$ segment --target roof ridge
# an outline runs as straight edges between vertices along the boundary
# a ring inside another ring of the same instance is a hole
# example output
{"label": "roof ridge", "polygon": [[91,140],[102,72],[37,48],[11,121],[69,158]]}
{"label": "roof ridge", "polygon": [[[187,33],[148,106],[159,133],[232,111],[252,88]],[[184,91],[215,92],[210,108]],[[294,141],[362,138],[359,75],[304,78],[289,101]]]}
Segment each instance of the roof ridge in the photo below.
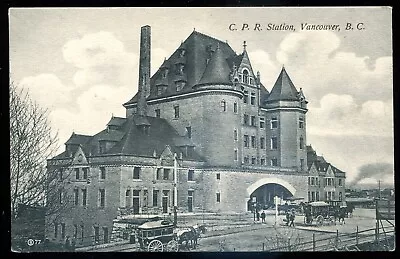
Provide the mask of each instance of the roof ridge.
{"label": "roof ridge", "polygon": [[230,48],[230,45],[228,43],[216,38],[206,34],[202,33],[198,31],[195,31],[195,30],[191,33],[193,34],[195,33],[200,35],[203,36],[207,37],[212,39],[223,43],[229,46]]}

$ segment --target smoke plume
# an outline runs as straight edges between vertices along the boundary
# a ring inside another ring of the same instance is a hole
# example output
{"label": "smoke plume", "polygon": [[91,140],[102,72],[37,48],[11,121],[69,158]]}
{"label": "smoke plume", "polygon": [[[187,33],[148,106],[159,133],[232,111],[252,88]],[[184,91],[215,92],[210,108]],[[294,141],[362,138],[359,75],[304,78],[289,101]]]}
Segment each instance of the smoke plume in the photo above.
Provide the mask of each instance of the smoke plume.
{"label": "smoke plume", "polygon": [[360,167],[357,175],[352,182],[351,185],[355,185],[356,184],[365,178],[374,178],[378,180],[382,178],[387,175],[393,175],[394,173],[393,164],[387,163],[372,163],[370,164],[366,164]]}

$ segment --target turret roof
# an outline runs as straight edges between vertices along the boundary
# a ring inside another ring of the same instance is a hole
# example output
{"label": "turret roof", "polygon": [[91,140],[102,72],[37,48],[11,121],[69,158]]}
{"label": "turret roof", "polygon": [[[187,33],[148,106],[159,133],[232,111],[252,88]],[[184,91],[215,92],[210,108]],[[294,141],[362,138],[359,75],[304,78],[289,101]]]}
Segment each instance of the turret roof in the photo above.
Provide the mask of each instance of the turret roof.
{"label": "turret roof", "polygon": [[210,60],[200,81],[199,80],[199,85],[214,84],[232,84],[229,77],[230,77],[230,73],[231,71],[228,64],[226,59],[224,57],[222,51],[218,45]]}
{"label": "turret roof", "polygon": [[298,92],[291,80],[284,67],[283,67],[279,76],[272,89],[268,98],[267,97],[267,102],[284,100],[293,101],[298,100]]}

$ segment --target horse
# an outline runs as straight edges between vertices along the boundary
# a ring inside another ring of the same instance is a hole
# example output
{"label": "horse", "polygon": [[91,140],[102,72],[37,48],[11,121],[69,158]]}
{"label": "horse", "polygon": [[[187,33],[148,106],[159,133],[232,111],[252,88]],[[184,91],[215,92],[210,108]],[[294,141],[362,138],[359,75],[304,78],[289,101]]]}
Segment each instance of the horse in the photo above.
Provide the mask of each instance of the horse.
{"label": "horse", "polygon": [[184,243],[185,243],[184,247],[189,250],[192,248],[196,249],[197,243],[198,238],[200,238],[201,233],[205,233],[206,229],[204,225],[198,226],[199,225],[195,225],[187,228],[180,229],[177,231],[178,243],[180,246]]}

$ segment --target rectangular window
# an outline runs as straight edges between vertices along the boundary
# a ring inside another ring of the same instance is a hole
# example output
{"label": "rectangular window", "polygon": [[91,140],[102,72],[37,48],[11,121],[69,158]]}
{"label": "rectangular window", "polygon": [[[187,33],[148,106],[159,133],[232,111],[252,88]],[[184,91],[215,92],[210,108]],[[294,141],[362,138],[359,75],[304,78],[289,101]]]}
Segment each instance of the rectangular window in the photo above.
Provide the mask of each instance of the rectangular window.
{"label": "rectangular window", "polygon": [[260,163],[261,161],[261,165],[265,165],[265,159],[263,158],[261,158]]}
{"label": "rectangular window", "polygon": [[237,141],[238,139],[238,133],[236,129],[234,131],[234,140]]}
{"label": "rectangular window", "polygon": [[311,193],[312,192],[308,191],[308,201],[311,201]]}
{"label": "rectangular window", "polygon": [[158,180],[162,180],[162,173],[163,169],[161,168],[157,168],[156,175],[156,179]]}
{"label": "rectangular window", "polygon": [[85,206],[86,206],[87,202],[87,189],[83,189],[81,190],[82,192],[82,205]]}
{"label": "rectangular window", "polygon": [[143,190],[143,205],[144,207],[148,207],[148,190]]}
{"label": "rectangular window", "polygon": [[157,87],[157,96],[160,96],[161,95],[163,91],[163,87],[162,86],[158,86],[160,87]]}
{"label": "rectangular window", "polygon": [[339,192],[339,201],[342,201],[343,197],[342,196],[342,192]]}
{"label": "rectangular window", "polygon": [[256,148],[256,137],[255,136],[251,136],[251,144],[252,148]]}
{"label": "rectangular window", "polygon": [[79,190],[78,189],[74,189],[74,202],[75,206],[79,205]]}
{"label": "rectangular window", "polygon": [[272,129],[277,129],[278,127],[278,121],[277,117],[272,117],[271,120],[271,126],[270,124],[271,128]]}
{"label": "rectangular window", "polygon": [[249,158],[250,157],[246,156],[244,158],[244,164],[249,164]]}
{"label": "rectangular window", "polygon": [[265,118],[261,117],[260,118],[260,128],[265,128]]}
{"label": "rectangular window", "polygon": [[235,149],[234,152],[234,160],[237,161],[238,159],[238,150]]}
{"label": "rectangular window", "polygon": [[299,148],[302,149],[303,149],[304,145],[304,138],[302,137],[300,137],[299,144]]}
{"label": "rectangular window", "polygon": [[155,116],[158,118],[160,118],[160,109],[155,109]]}
{"label": "rectangular window", "polygon": [[105,179],[106,175],[106,171],[105,167],[100,167],[100,179],[103,180]]}
{"label": "rectangular window", "polygon": [[158,206],[158,202],[159,190],[153,190],[153,207],[157,207]]}
{"label": "rectangular window", "polygon": [[277,141],[277,137],[272,137],[271,140],[271,144],[270,142],[271,149],[277,149],[278,144]]}
{"label": "rectangular window", "polygon": [[311,177],[308,177],[308,185],[311,185]]}
{"label": "rectangular window", "polygon": [[170,170],[171,169],[164,168],[163,176],[163,180],[169,180]]}
{"label": "rectangular window", "polygon": [[260,139],[260,147],[261,149],[265,149],[265,139],[266,138],[262,137]]}
{"label": "rectangular window", "polygon": [[89,168],[83,168],[83,179],[87,179],[88,178],[88,174]]}
{"label": "rectangular window", "polygon": [[272,158],[271,161],[271,166],[278,166],[278,162],[277,158]]}
{"label": "rectangular window", "polygon": [[220,173],[217,173],[216,175],[216,179],[219,180],[220,180]]}
{"label": "rectangular window", "polygon": [[179,106],[174,106],[174,118],[179,118],[179,114],[180,116],[179,111]]}
{"label": "rectangular window", "polygon": [[189,125],[189,127],[186,127],[186,135],[189,139],[192,138],[192,129]]}
{"label": "rectangular window", "polygon": [[61,223],[61,237],[64,241],[65,237],[65,223]]}
{"label": "rectangular window", "polygon": [[75,176],[76,180],[79,180],[80,178],[80,169],[78,168],[73,169],[75,170]]}
{"label": "rectangular window", "polygon": [[74,231],[73,238],[76,239],[78,234],[78,225],[74,224]]}
{"label": "rectangular window", "polygon": [[126,190],[125,201],[125,207],[127,208],[131,207],[131,202],[130,204],[131,196],[131,190],[129,189]]}
{"label": "rectangular window", "polygon": [[251,126],[256,126],[256,116],[251,116]]}
{"label": "rectangular window", "polygon": [[253,91],[251,94],[251,105],[255,105],[255,101],[256,97],[255,99],[255,94]]}
{"label": "rectangular window", "polygon": [[319,192],[317,190],[316,195],[316,201],[319,201],[320,200],[319,196]]}
{"label": "rectangular window", "polygon": [[238,113],[238,106],[236,102],[235,102],[233,107],[234,113]]}
{"label": "rectangular window", "polygon": [[340,177],[338,180],[338,184],[341,188],[342,186],[342,179]]}
{"label": "rectangular window", "polygon": [[104,243],[108,243],[109,242],[108,233],[108,228],[107,227],[103,227],[103,239]]}
{"label": "rectangular window", "polygon": [[314,186],[315,185],[315,181],[314,177],[311,177],[311,186]]}
{"label": "rectangular window", "polygon": [[332,192],[332,200],[335,200],[335,192]]}
{"label": "rectangular window", "polygon": [[224,100],[222,100],[220,106],[221,104],[221,111],[225,112],[226,110],[226,101]]}
{"label": "rectangular window", "polygon": [[100,208],[104,208],[105,206],[105,189],[99,189],[99,206]]}
{"label": "rectangular window", "polygon": [[84,225],[79,226],[81,227],[81,242],[83,242],[84,236]]}
{"label": "rectangular window", "polygon": [[249,115],[245,114],[244,115],[244,125],[248,125],[249,123]]}
{"label": "rectangular window", "polygon": [[99,227],[98,226],[94,226],[94,235],[95,243],[98,243],[99,241],[99,235],[100,237],[99,232]]}
{"label": "rectangular window", "polygon": [[303,171],[304,169],[304,159],[300,159],[300,170]]}
{"label": "rectangular window", "polygon": [[255,165],[256,163],[256,158],[252,157],[251,162],[252,165]]}
{"label": "rectangular window", "polygon": [[248,91],[245,90],[244,93],[243,101],[244,103],[248,103]]}
{"label": "rectangular window", "polygon": [[194,170],[189,170],[188,173],[188,181],[194,181]]}
{"label": "rectangular window", "polygon": [[313,190],[311,193],[311,197],[312,201],[315,201],[315,193]]}
{"label": "rectangular window", "polygon": [[140,174],[141,168],[139,167],[134,167],[133,174],[133,179],[140,179]]}
{"label": "rectangular window", "polygon": [[304,118],[300,117],[299,120],[299,128],[304,128]]}
{"label": "rectangular window", "polygon": [[244,147],[249,147],[249,136],[248,135],[244,135]]}
{"label": "rectangular window", "polygon": [[216,194],[216,202],[219,203],[220,203],[220,194],[218,191]]}

